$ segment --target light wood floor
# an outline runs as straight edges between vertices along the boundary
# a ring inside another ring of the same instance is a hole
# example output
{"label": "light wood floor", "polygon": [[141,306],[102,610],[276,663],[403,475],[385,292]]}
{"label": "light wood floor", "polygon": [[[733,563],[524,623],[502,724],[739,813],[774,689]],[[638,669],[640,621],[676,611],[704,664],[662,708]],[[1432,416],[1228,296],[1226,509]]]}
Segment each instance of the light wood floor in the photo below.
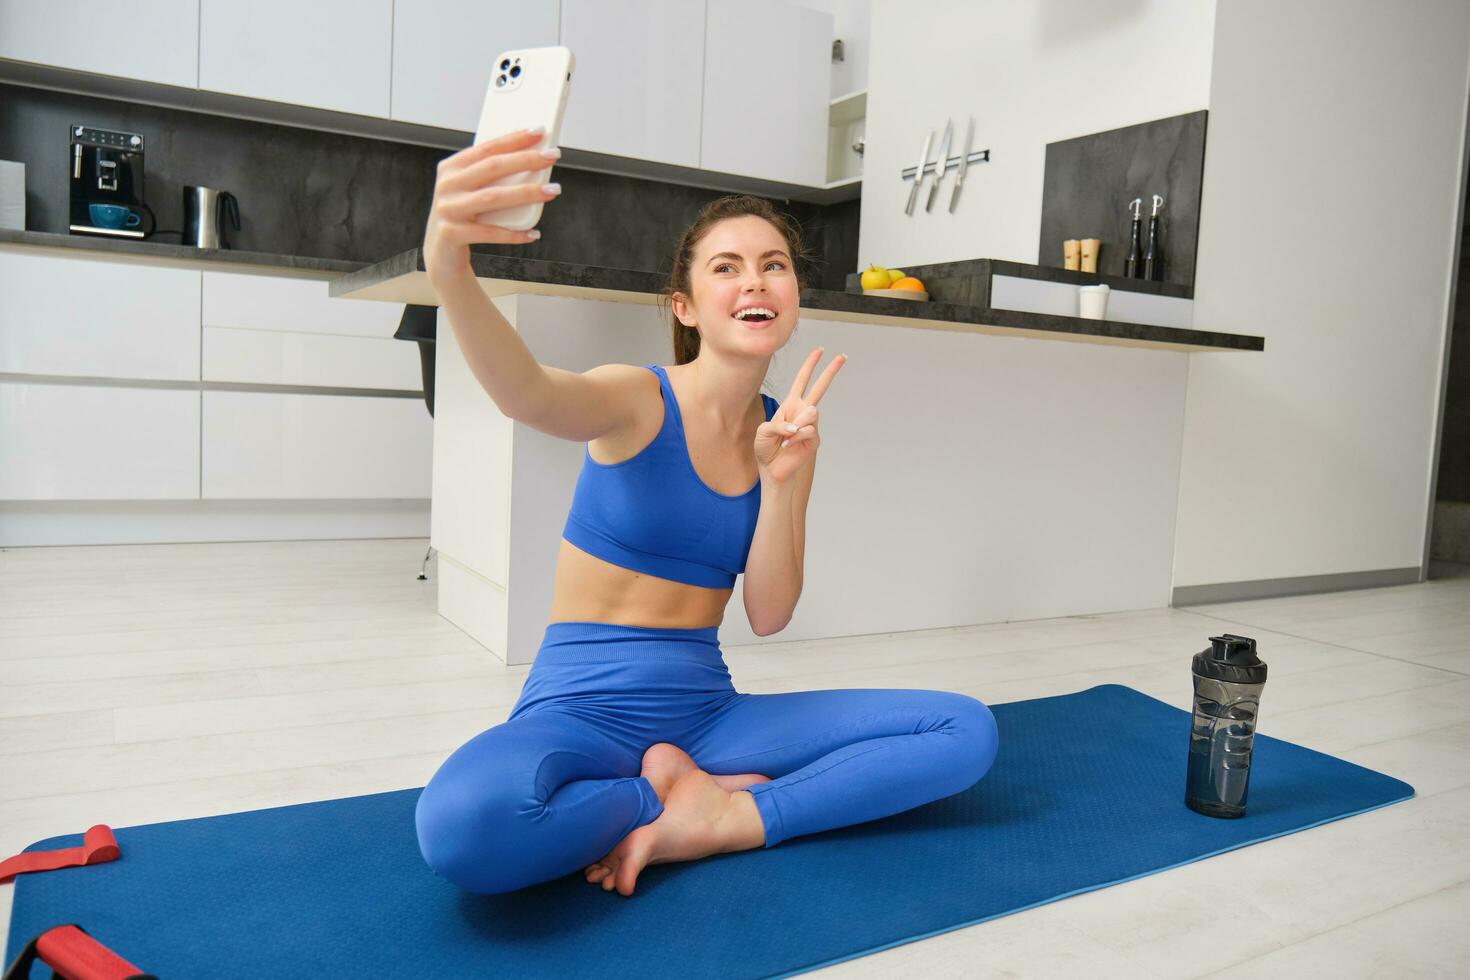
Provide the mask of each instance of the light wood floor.
{"label": "light wood floor", "polygon": [[[1190,656],[1225,630],[1255,637],[1270,668],[1259,730],[1407,780],[1419,792],[1407,802],[820,970],[831,977],[1200,977],[1230,968],[1230,977],[1390,977],[1466,975],[1470,966],[1470,576],[1407,586],[1281,599],[724,649],[739,689],[759,693],[832,687],[894,686],[957,690],[995,704],[1120,682],[1188,710]],[[434,581],[415,580],[425,541],[395,540],[25,549],[0,552],[0,857],[41,839],[105,822],[117,827],[421,786],[453,748],[507,715],[529,667],[504,667],[434,613]],[[0,921],[8,922],[13,885],[0,886]]]}

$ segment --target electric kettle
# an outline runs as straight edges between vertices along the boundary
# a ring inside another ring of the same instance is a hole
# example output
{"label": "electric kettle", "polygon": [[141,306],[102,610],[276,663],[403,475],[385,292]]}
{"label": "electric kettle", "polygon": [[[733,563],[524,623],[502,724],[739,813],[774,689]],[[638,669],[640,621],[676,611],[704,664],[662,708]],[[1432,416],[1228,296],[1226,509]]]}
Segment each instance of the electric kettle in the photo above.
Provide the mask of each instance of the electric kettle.
{"label": "electric kettle", "polygon": [[185,186],[183,190],[184,223],[181,243],[186,246],[215,249],[230,247],[225,232],[226,220],[237,232],[241,228],[237,199],[229,192],[207,187]]}

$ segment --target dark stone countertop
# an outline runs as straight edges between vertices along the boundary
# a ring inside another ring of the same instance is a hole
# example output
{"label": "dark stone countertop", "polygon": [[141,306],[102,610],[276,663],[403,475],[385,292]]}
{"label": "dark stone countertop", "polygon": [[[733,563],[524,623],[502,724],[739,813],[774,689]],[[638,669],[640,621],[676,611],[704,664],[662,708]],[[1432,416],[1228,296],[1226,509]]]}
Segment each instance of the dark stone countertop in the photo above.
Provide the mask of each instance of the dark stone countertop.
{"label": "dark stone countertop", "polygon": [[[1112,289],[1185,299],[1193,299],[1193,286],[1092,272],[1084,272],[1006,260],[981,258],[920,265],[897,265],[893,266],[921,279],[925,284],[932,299],[948,302],[966,302],[961,290],[966,283],[974,283],[975,288],[989,289],[989,276],[997,275],[1078,285],[1106,284]],[[860,272],[848,274],[844,283],[848,291],[861,292]]]}
{"label": "dark stone countertop", "polygon": [[0,250],[50,255],[54,257],[142,263],[176,267],[327,280],[362,268],[365,263],[331,259],[225,249],[208,249],[136,239],[109,238],[100,236],[0,229]]}
{"label": "dark stone countertop", "polygon": [[[818,289],[802,289],[800,296],[802,317],[926,329],[940,329],[1182,351],[1263,351],[1265,339],[1259,336],[990,308],[986,285],[984,302],[924,302]],[[664,286],[666,276],[651,272],[527,259],[471,250],[471,267],[489,295],[521,293],[574,296],[623,302],[654,303]],[[412,249],[333,279],[328,288],[330,296],[436,306],[439,300],[425,273],[421,249]],[[1020,274],[1039,267],[993,260],[975,260],[946,267],[989,263],[996,274]],[[1156,282],[1143,290],[1172,296],[1183,288]],[[1070,276],[1079,274],[1058,270],[1048,270]]]}

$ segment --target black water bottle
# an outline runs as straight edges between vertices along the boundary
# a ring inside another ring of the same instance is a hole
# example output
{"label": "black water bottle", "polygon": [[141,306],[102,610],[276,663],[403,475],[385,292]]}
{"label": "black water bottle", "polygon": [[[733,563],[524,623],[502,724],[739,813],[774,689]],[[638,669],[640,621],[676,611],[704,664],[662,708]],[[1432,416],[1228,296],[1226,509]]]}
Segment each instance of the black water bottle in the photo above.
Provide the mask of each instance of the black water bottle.
{"label": "black water bottle", "polygon": [[1267,665],[1257,657],[1255,639],[1227,633],[1209,638],[1212,647],[1193,656],[1192,665],[1194,696],[1186,779],[1185,804],[1192,810],[1211,817],[1238,818],[1245,814],[1254,735],[1258,719],[1260,697],[1267,675]]}

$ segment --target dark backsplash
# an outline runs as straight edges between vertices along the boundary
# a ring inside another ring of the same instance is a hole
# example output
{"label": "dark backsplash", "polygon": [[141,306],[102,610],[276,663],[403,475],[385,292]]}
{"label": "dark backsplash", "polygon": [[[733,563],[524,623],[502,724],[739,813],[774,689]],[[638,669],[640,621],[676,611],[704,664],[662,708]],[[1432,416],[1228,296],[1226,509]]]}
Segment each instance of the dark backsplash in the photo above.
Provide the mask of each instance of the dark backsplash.
{"label": "dark backsplash", "polygon": [[[0,157],[26,164],[26,229],[67,233],[67,130],[74,124],[141,133],[145,142],[145,200],[158,218],[156,241],[178,244],[182,218],[182,186],[199,185],[230,191],[238,198],[242,229],[229,232],[233,248],[372,263],[421,244],[437,163],[452,151],[0,83]],[[658,272],[668,270],[674,242],[704,204],[724,193],[557,166],[552,174],[564,191],[542,211],[542,240],[525,246],[488,246],[485,250],[533,258]],[[776,200],[775,204],[798,222],[814,261],[802,267],[810,286],[841,290],[847,273],[857,268],[859,200],[826,206]]]}
{"label": "dark backsplash", "polygon": [[[1443,415],[1436,496],[1437,500],[1470,502],[1470,206],[1464,212],[1461,234],[1459,263],[1455,290],[1449,362]],[[1470,202],[1470,175],[1467,175],[1466,198]]]}
{"label": "dark backsplash", "polygon": [[1100,243],[1097,272],[1122,276],[1131,239],[1132,215],[1128,203],[1141,197],[1141,248],[1145,248],[1154,192],[1165,198],[1158,215],[1162,281],[1192,287],[1194,278],[1208,110],[1199,111],[1051,143],[1046,146],[1041,224],[1037,265],[1063,268],[1063,242],[1068,239],[1098,238]]}

